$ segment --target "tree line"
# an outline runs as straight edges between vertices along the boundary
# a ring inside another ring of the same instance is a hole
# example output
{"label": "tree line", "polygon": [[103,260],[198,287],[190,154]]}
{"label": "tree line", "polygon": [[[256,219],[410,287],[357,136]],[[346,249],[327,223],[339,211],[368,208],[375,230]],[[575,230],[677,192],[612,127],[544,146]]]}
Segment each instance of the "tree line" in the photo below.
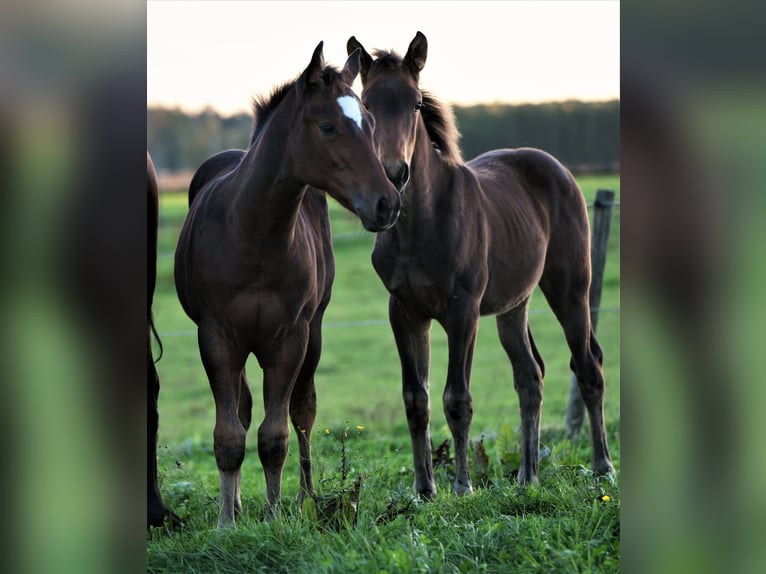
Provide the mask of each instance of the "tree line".
{"label": "tree line", "polygon": [[[453,107],[458,127],[461,134],[460,147],[466,160],[492,149],[527,146],[541,148],[555,156],[574,172],[606,172],[619,170],[619,100],[603,102],[590,102],[572,101],[522,105],[494,104]],[[194,170],[208,157],[219,151],[230,148],[246,148],[252,129],[252,117],[244,113],[225,118],[210,108],[196,114],[189,114],[177,109],[149,107],[147,121],[147,144],[158,169],[170,171]]]}

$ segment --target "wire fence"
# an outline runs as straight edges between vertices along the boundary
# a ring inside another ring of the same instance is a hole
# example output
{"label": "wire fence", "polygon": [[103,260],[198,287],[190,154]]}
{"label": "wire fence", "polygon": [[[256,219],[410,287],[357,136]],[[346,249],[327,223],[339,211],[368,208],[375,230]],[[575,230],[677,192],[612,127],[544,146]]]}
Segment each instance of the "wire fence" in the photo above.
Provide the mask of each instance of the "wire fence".
{"label": "wire fence", "polygon": [[[388,325],[389,321],[385,319],[364,319],[366,320],[350,321],[323,322],[322,329],[353,328]],[[374,241],[375,233],[361,229],[356,231],[333,234],[333,243],[340,242],[362,240]],[[179,331],[172,331],[158,332],[161,338],[196,336],[196,330],[183,330]],[[620,314],[620,307],[597,307],[591,307],[591,313],[601,314],[606,313]],[[617,216],[611,208],[620,208],[620,200],[598,204],[598,207],[610,209],[609,217]],[[528,314],[534,315],[553,314],[552,310],[547,308],[528,309]],[[166,259],[175,257],[173,253],[158,254],[158,259]],[[589,210],[597,206],[598,200],[586,203]]]}

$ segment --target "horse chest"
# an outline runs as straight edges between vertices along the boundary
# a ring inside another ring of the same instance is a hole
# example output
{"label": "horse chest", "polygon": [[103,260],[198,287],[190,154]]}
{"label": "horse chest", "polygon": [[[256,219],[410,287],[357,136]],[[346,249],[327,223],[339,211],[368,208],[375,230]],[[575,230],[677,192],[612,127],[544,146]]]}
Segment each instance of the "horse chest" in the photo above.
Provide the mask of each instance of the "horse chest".
{"label": "horse chest", "polygon": [[391,266],[387,273],[381,275],[384,283],[391,294],[398,299],[433,317],[441,317],[446,309],[446,300],[452,290],[450,286],[452,282],[449,277],[441,277],[422,262],[401,258]]}

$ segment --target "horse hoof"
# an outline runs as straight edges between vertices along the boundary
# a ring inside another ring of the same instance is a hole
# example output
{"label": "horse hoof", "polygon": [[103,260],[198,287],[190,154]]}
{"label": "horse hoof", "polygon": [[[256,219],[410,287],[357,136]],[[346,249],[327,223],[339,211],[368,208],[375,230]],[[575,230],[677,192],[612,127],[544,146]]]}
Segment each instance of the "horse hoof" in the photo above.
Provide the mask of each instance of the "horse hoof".
{"label": "horse hoof", "polygon": [[539,479],[537,475],[532,473],[528,474],[520,470],[517,476],[517,483],[523,486],[528,485],[539,485]]}
{"label": "horse hoof", "polygon": [[600,477],[605,477],[613,479],[616,477],[616,471],[610,460],[605,460],[595,464],[593,466],[594,475]]}
{"label": "horse hoof", "polygon": [[236,529],[236,524],[233,518],[229,520],[221,518],[218,523],[217,528],[219,531],[226,530],[231,530]]}
{"label": "horse hoof", "polygon": [[421,500],[427,502],[434,500],[437,496],[437,492],[435,486],[434,487],[423,489],[416,489],[416,496]]}
{"label": "horse hoof", "polygon": [[264,522],[271,522],[276,519],[279,513],[280,509],[280,504],[271,504],[267,502],[264,508],[264,516],[263,518]]}
{"label": "horse hoof", "polygon": [[452,489],[452,494],[460,496],[465,495],[469,495],[473,494],[472,484],[470,483],[454,483]]}

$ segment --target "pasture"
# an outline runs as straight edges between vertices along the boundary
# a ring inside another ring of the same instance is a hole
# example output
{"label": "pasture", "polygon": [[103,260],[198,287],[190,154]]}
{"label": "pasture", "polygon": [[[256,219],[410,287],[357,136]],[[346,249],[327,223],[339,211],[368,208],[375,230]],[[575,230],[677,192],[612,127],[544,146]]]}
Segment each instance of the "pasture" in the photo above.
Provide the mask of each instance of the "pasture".
{"label": "pasture", "polygon": [[[530,324],[546,366],[541,446],[547,454],[541,463],[541,485],[522,489],[509,480],[517,460],[519,413],[510,364],[500,345],[493,317],[481,319],[471,379],[474,415],[470,437],[475,443],[470,461],[477,493],[472,497],[456,498],[450,495],[450,455],[442,456],[434,467],[439,496],[430,505],[411,500],[412,456],[401,394],[399,361],[387,317],[388,295],[369,262],[374,236],[363,230],[359,221],[330,199],[336,261],[336,280],[324,323],[322,357],[316,375],[318,410],[312,445],[318,493],[329,495],[363,475],[357,525],[334,532],[303,516],[294,500],[298,489],[297,443],[292,435],[283,479],[284,515],[274,524],[261,523],[265,498],[265,483],[256,448],[256,429],[263,415],[258,364],[252,358],[247,367],[254,397],[253,418],[242,474],[243,515],[235,532],[216,532],[218,475],[212,450],[214,403],[198,353],[195,326],[180,307],[173,284],[173,252],[187,208],[185,191],[161,190],[158,275],[153,314],[165,351],[157,366],[161,382],[158,465],[164,499],[186,522],[181,531],[153,530],[147,538],[148,570],[155,572],[236,572],[251,571],[320,572],[449,572],[472,571],[567,572],[578,571],[609,572],[619,571],[620,367],[620,209],[614,210],[597,335],[605,354],[604,372],[607,386],[604,409],[610,450],[619,476],[615,482],[593,480],[590,471],[590,444],[585,429],[575,442],[565,439],[564,424],[570,379],[569,355],[561,329],[538,291],[530,304]],[[431,429],[434,448],[450,436],[441,405],[447,362],[446,336],[436,322],[432,328]],[[589,202],[599,187],[619,191],[619,176],[585,176],[577,178]]]}

